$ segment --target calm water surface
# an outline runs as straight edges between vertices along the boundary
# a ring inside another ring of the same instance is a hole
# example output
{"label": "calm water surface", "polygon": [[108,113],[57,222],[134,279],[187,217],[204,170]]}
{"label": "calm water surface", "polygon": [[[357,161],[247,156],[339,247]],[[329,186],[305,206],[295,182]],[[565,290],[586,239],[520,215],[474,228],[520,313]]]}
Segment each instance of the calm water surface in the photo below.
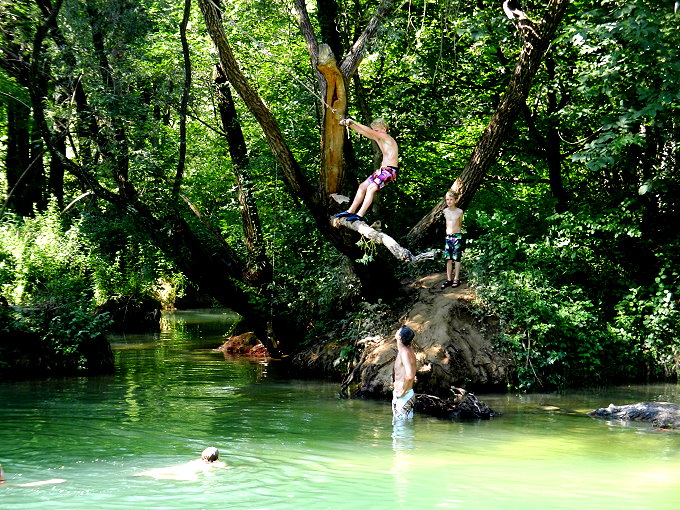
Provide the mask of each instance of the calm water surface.
{"label": "calm water surface", "polygon": [[[0,460],[8,480],[0,489],[0,509],[179,509],[222,508],[245,509],[580,509],[676,509],[680,507],[680,434],[593,420],[583,413],[598,407],[648,400],[680,401],[680,389],[676,385],[616,388],[580,393],[533,395],[479,395],[503,416],[488,421],[459,423],[417,416],[412,425],[393,429],[388,403],[338,399],[336,384],[289,379],[280,374],[279,365],[226,359],[222,353],[212,351],[233,320],[228,313],[192,311],[166,315],[168,327],[161,335],[112,337],[118,369],[114,376],[97,378],[0,383]],[[177,465],[198,458],[203,447],[218,446],[229,468],[213,469],[185,481],[134,476],[146,470]],[[21,484],[57,478],[64,482],[28,487]]]}

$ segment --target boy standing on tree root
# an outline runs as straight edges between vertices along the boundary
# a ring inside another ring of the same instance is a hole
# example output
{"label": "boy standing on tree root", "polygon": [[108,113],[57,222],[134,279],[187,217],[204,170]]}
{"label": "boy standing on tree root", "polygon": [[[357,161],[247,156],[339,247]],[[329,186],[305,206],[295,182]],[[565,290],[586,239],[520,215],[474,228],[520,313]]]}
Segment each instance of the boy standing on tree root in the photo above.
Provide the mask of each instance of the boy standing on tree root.
{"label": "boy standing on tree root", "polygon": [[447,279],[441,286],[442,290],[448,287],[458,287],[460,284],[460,272],[461,258],[464,247],[462,232],[462,224],[464,212],[457,205],[458,197],[452,191],[448,191],[445,196],[445,200],[447,206],[444,212],[446,231],[446,235],[444,255],[446,262]]}
{"label": "boy standing on tree root", "polygon": [[395,140],[388,133],[388,127],[386,122],[380,118],[374,120],[369,127],[361,124],[349,118],[340,120],[340,124],[348,127],[360,134],[376,142],[383,155],[381,167],[360,184],[352,204],[346,211],[336,214],[335,217],[344,218],[349,222],[358,221],[364,221],[364,217],[370,206],[377,191],[396,178],[398,166],[398,146]]}

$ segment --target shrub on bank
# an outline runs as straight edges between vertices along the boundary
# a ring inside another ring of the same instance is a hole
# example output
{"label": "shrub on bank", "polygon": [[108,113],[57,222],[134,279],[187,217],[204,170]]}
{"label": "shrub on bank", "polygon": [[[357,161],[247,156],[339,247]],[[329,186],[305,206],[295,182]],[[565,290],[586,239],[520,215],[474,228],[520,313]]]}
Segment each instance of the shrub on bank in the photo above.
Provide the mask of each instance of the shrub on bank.
{"label": "shrub on bank", "polygon": [[123,329],[122,321],[142,323],[147,330],[153,318],[157,329],[159,304],[155,297],[161,280],[171,283],[173,276],[170,267],[144,237],[138,234],[129,220],[106,211],[96,211],[76,217],[63,217],[53,204],[47,211],[37,213],[31,218],[20,218],[5,213],[0,222],[0,295],[4,304],[0,321],[0,374],[24,377],[37,377],[56,374],[75,374],[112,371],[113,361],[104,334],[116,320],[117,329]]}
{"label": "shrub on bank", "polygon": [[654,261],[639,256],[648,248],[638,246],[641,235],[626,207],[590,214],[585,206],[577,212],[555,215],[540,229],[523,228],[511,212],[469,215],[481,233],[469,246],[466,257],[467,268],[482,302],[504,319],[505,345],[517,359],[517,384],[519,388],[535,390],[575,386],[677,378],[680,366],[680,314],[678,300],[678,246],[656,251]]}
{"label": "shrub on bank", "polygon": [[93,315],[84,309],[49,306],[20,310],[4,305],[0,305],[0,378],[10,378],[14,379],[71,375],[87,375],[112,373],[114,368],[113,354],[109,343],[104,336],[110,322],[107,314]]}

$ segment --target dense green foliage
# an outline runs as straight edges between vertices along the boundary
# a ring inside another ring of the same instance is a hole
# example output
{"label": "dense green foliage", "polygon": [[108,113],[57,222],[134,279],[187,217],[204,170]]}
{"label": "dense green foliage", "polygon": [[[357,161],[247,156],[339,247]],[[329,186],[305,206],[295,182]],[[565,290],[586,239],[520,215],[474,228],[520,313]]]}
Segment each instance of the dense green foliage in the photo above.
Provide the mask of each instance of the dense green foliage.
{"label": "dense green foliage", "polygon": [[97,374],[113,372],[113,355],[110,347],[104,335],[111,324],[107,313],[94,315],[86,308],[67,306],[52,306],[44,304],[38,308],[14,310],[6,306],[0,306],[0,377],[31,378],[48,376]]}
{"label": "dense green foliage", "polygon": [[[573,1],[510,137],[465,216],[467,247],[462,269],[485,307],[503,317],[505,345],[517,358],[519,388],[536,388],[674,376],[678,373],[680,243],[676,226],[680,218],[678,144],[680,14],[672,13],[672,2]],[[438,202],[463,167],[505,89],[521,45],[518,35],[497,4],[418,0],[401,5],[390,15],[365,56],[352,87],[350,114],[363,121],[385,116],[401,147],[399,184],[382,192],[372,218],[381,217],[382,228],[398,239]],[[44,44],[45,107],[50,126],[73,125],[67,144],[69,154],[109,191],[134,182],[137,198],[160,219],[185,203],[170,191],[176,178],[180,99],[184,79],[179,31],[181,8],[176,2],[65,0],[57,20],[64,46],[47,37]],[[62,185],[55,184],[49,154],[42,152],[33,214],[17,215],[21,208],[11,197],[30,181],[18,179],[41,144],[37,124],[26,131],[25,151],[17,134],[18,105],[30,106],[29,79],[19,62],[30,64],[33,41],[42,18],[37,3],[0,0],[0,184],[7,197],[0,224],[0,295],[21,308],[53,303],[96,318],[98,307],[117,297],[180,295],[192,285],[137,221],[138,215],[129,208],[86,197],[63,209],[90,188],[81,176],[66,172]],[[248,152],[246,175],[259,211],[264,244],[275,273],[265,295],[248,282],[237,282],[262,310],[288,310],[311,340],[343,321],[358,321],[359,284],[343,257],[327,242],[285,182],[261,130],[238,97],[234,97]],[[273,113],[305,175],[313,182],[319,170],[319,131],[322,109],[304,41],[287,2],[231,1],[224,9],[225,31],[245,75]],[[234,168],[220,123],[212,80],[214,53],[198,9],[194,4],[188,32],[193,77],[187,119],[187,160],[181,180],[182,193],[241,257],[247,257]],[[341,14],[336,21],[341,42],[347,49],[378,2],[368,0],[354,3],[338,2]],[[370,168],[371,144],[352,136],[356,159],[344,189],[349,196]],[[76,111],[73,83],[79,81],[102,128],[98,136],[87,136],[87,115]],[[124,132],[126,144],[98,145],[100,138]],[[424,245],[440,247],[441,227],[431,233]],[[444,268],[440,263],[402,270],[407,274]],[[529,17],[540,19],[542,2],[528,5]],[[199,237],[210,237],[204,224],[191,218]],[[315,21],[315,2],[308,6]]]}
{"label": "dense green foliage", "polygon": [[112,297],[147,295],[158,295],[160,301],[164,282],[169,282],[177,288],[183,285],[181,276],[173,274],[170,267],[146,238],[135,231],[133,223],[127,218],[100,211],[98,215],[83,215],[72,222],[60,215],[52,203],[51,207],[31,218],[16,218],[6,214],[0,229],[0,293],[10,302],[25,306],[34,306],[43,303],[57,303],[83,309],[94,309],[103,305]]}

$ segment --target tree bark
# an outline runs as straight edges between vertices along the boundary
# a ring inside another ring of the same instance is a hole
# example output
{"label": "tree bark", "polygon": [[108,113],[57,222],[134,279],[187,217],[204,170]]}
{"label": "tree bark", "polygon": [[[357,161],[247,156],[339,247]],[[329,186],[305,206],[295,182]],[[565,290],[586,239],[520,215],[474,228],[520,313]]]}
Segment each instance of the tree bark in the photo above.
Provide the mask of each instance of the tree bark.
{"label": "tree bark", "polygon": [[[489,123],[480,138],[468,162],[450,188],[455,193],[459,195],[458,207],[465,209],[469,205],[491,166],[495,162],[500,147],[510,130],[518,113],[523,106],[530,90],[532,81],[554,36],[568,4],[568,0],[550,0],[543,19],[539,23],[535,23],[528,19],[518,20],[518,28],[523,39],[523,46],[518,60],[505,92]],[[422,239],[437,220],[446,205],[443,199],[407,234],[408,245],[414,245]]]}
{"label": "tree bark", "polygon": [[251,182],[247,171],[248,159],[246,142],[240,125],[230,89],[225,76],[220,67],[216,66],[214,76],[219,113],[225,133],[237,186],[239,206],[243,228],[244,242],[246,248],[248,260],[244,276],[247,282],[262,289],[272,281],[273,275],[273,268],[265,249],[257,206],[253,197]]}
{"label": "tree bark", "polygon": [[184,75],[184,81],[179,113],[180,119],[180,130],[179,151],[175,178],[173,186],[173,194],[175,197],[179,195],[182,183],[186,157],[186,147],[187,143],[186,136],[186,126],[187,110],[192,79],[192,70],[186,31],[191,9],[191,0],[185,0],[183,16],[180,26],[180,36],[182,48]]}
{"label": "tree bark", "polygon": [[325,199],[334,193],[339,193],[344,174],[343,155],[345,133],[344,128],[338,123],[346,116],[347,98],[344,78],[337,66],[335,58],[329,45],[323,44],[319,46],[318,68],[324,76],[326,84],[326,94],[324,112],[324,123],[321,147],[322,151],[322,166],[321,171],[323,182]]}

